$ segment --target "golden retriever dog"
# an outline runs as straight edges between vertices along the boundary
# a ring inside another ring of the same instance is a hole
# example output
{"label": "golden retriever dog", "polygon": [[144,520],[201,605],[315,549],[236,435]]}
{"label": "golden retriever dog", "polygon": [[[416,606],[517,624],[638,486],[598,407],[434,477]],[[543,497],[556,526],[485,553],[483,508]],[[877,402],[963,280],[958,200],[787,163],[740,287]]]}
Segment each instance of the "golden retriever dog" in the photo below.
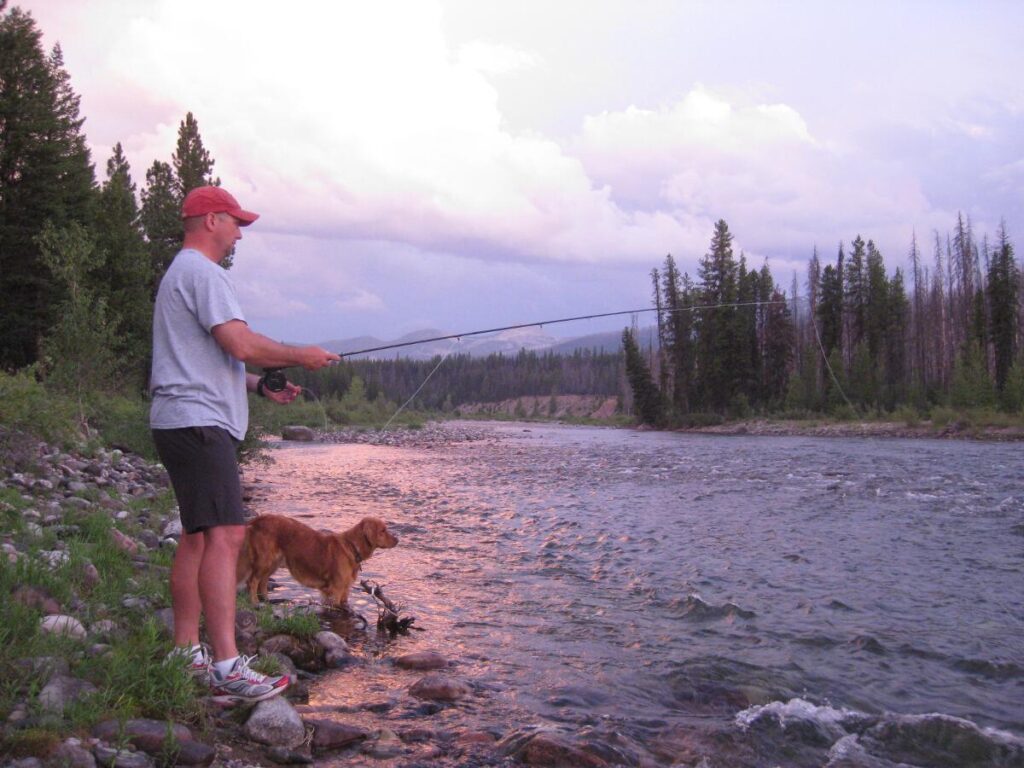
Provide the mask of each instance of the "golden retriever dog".
{"label": "golden retriever dog", "polygon": [[370,557],[377,548],[392,548],[398,544],[398,539],[388,531],[384,521],[375,517],[366,517],[349,529],[340,533],[323,533],[293,519],[277,515],[262,515],[248,523],[243,547],[239,557],[236,573],[238,583],[246,582],[253,605],[267,596],[269,577],[278,568],[285,564],[296,581],[303,585],[318,589],[332,606],[344,608],[362,562]]}

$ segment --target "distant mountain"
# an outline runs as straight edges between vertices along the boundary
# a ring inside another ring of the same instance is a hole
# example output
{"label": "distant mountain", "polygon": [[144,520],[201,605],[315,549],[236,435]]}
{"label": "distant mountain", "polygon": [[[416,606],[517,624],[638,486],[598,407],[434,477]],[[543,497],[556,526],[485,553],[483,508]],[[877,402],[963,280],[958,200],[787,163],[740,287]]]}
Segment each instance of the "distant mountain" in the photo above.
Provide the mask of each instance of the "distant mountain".
{"label": "distant mountain", "polygon": [[[426,342],[352,356],[361,359],[373,358],[382,359],[399,357],[414,360],[429,360],[438,355],[453,354],[467,354],[477,358],[495,354],[514,356],[523,350],[569,355],[579,350],[612,353],[621,350],[621,332],[610,332],[567,338],[555,337],[534,326],[501,332],[488,336],[466,336],[461,338]],[[343,355],[360,350],[418,341],[450,335],[450,332],[433,329],[423,329],[389,341],[370,336],[365,336],[321,342],[320,346]],[[639,340],[642,347],[652,346],[656,341],[656,328],[648,327],[639,330]]]}

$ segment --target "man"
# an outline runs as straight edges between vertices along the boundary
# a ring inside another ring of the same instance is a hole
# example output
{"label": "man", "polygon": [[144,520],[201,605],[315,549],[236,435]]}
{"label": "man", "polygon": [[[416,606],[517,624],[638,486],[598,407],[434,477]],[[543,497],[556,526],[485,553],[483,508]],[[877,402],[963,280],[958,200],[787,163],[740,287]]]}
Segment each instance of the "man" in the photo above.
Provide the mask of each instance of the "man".
{"label": "man", "polygon": [[[289,382],[280,393],[264,388],[262,378],[245,372],[245,363],[260,367],[302,366],[313,371],[341,358],[317,346],[285,346],[251,330],[244,319],[227,271],[218,266],[241,238],[241,229],[255,221],[259,215],[242,209],[233,196],[219,187],[206,186],[191,191],[182,202],[183,246],[161,280],[154,308],[151,427],[159,456],[168,470],[181,514],[183,532],[170,574],[176,653],[185,657],[194,673],[208,670],[214,696],[223,701],[258,701],[280,694],[290,682],[287,676],[269,677],[249,668],[251,658],[239,656],[235,641],[235,567],[245,533],[236,447],[248,430],[248,392],[256,392],[282,405],[292,401],[302,390]],[[213,658],[199,642],[200,613],[204,615]]]}

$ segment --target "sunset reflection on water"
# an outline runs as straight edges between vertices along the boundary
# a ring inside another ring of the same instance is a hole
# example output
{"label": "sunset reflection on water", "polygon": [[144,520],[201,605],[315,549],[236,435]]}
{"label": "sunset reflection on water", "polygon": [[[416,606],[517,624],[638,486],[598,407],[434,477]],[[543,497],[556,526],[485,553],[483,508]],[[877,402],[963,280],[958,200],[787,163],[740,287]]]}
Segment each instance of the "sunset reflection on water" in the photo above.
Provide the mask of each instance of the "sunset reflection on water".
{"label": "sunset reflection on water", "polygon": [[[938,712],[1006,730],[1019,724],[1019,700],[1003,675],[1024,652],[1020,634],[1007,631],[1005,610],[980,596],[996,594],[1023,616],[1018,538],[1007,536],[1007,514],[1024,514],[1024,498],[1003,468],[1020,464],[1016,446],[889,441],[710,437],[549,426],[487,425],[482,439],[429,449],[352,444],[289,444],[273,451],[275,465],[247,473],[255,488],[254,511],[292,516],[316,528],[341,531],[368,514],[384,518],[401,542],[364,562],[360,578],[379,583],[421,630],[387,640],[375,632],[376,607],[370,597],[355,587],[349,604],[370,622],[366,630],[336,625],[361,660],[314,682],[309,705],[330,708],[371,730],[428,718],[431,728],[502,733],[529,725],[616,728],[642,744],[669,737],[676,727],[717,727],[737,738],[734,717],[752,705],[807,699],[873,712]],[[454,706],[430,708],[407,693],[420,674],[394,669],[392,658],[420,650],[436,650],[452,661],[451,674],[471,683],[474,693]],[[298,585],[281,569],[273,600],[317,601],[318,592]],[[992,668],[992,678],[971,672]],[[970,639],[956,628],[972,626]]]}

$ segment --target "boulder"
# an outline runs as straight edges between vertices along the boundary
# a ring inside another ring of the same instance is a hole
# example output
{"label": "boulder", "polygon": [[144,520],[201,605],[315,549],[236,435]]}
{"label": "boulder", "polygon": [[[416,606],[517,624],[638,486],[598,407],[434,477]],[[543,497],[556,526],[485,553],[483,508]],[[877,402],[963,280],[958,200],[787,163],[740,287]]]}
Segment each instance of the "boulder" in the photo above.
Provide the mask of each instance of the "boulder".
{"label": "boulder", "polygon": [[272,746],[296,747],[304,741],[305,729],[302,720],[289,702],[280,696],[257,703],[243,729],[244,734],[253,741]]}

